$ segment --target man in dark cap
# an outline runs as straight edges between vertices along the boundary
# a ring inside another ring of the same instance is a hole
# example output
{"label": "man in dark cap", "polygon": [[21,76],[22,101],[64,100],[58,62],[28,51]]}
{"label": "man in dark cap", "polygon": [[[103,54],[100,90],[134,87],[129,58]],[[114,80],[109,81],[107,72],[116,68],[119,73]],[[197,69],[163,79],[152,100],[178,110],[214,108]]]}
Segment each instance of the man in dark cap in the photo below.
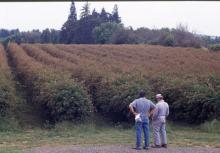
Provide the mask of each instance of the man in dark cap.
{"label": "man in dark cap", "polygon": [[149,125],[149,114],[151,114],[155,108],[155,106],[152,101],[148,100],[145,96],[145,92],[143,91],[142,90],[139,94],[139,98],[134,100],[129,106],[130,110],[134,115],[135,117],[136,135],[136,147],[133,149],[141,150],[141,142],[142,136],[141,138],[142,130],[143,128],[144,135],[144,139],[145,141],[143,149],[149,149],[150,134]]}

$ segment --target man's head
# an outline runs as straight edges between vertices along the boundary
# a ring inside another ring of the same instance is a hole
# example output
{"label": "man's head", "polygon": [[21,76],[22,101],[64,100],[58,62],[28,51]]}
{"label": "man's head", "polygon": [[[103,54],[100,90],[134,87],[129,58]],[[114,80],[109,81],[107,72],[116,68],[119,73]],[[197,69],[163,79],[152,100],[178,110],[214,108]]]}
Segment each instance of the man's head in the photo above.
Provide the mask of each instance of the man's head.
{"label": "man's head", "polygon": [[145,93],[142,89],[139,94],[140,97],[145,97]]}
{"label": "man's head", "polygon": [[162,94],[157,94],[156,97],[157,101],[163,100],[163,98]]}

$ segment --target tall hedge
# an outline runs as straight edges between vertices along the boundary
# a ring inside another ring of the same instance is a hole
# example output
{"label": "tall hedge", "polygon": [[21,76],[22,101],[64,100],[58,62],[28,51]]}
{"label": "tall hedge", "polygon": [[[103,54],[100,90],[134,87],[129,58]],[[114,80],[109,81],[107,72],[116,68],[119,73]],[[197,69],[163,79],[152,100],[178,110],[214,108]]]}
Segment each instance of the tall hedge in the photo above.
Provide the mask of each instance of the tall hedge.
{"label": "tall hedge", "polygon": [[10,44],[8,50],[15,67],[16,67],[17,73],[22,82],[26,87],[30,101],[41,106],[42,108],[42,113],[46,119],[53,121],[74,120],[83,120],[87,117],[90,116],[93,110],[93,106],[87,93],[82,86],[74,81],[69,73],[52,69],[36,61],[32,58],[27,55],[21,47],[15,44]]}
{"label": "tall hedge", "polygon": [[147,93],[146,96],[147,98],[152,99],[153,94],[148,82],[144,77],[141,77],[133,75],[122,75],[122,76],[116,79],[111,82],[106,82],[101,85],[100,86],[98,90],[97,88],[96,99],[94,99],[94,104],[99,112],[105,116],[106,116],[115,122],[129,122],[133,121],[133,117],[128,108],[129,104],[134,100],[139,97],[139,93],[142,89],[143,90]]}
{"label": "tall hedge", "polygon": [[170,119],[175,121],[191,123],[195,124],[199,124],[209,120],[215,119],[215,118],[219,119],[220,113],[220,90],[219,85],[217,88],[217,84],[220,84],[220,79],[216,79],[219,77],[210,77],[201,81],[195,80],[185,80],[175,79],[171,80],[167,79],[158,79],[151,82],[154,87],[154,90],[160,92],[165,95],[165,100],[169,103],[170,107]]}
{"label": "tall hedge", "polygon": [[12,75],[9,67],[7,61],[6,53],[2,45],[0,43],[0,117],[4,116],[8,113],[10,108],[12,107],[14,102],[15,102],[15,84],[14,84]]}

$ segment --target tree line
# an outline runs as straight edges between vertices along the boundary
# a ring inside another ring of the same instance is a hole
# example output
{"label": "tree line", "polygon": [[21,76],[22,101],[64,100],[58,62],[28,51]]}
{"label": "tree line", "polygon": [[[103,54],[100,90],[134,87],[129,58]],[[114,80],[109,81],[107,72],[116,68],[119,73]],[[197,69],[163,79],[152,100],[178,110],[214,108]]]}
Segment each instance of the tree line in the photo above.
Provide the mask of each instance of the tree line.
{"label": "tree line", "polygon": [[37,29],[30,31],[19,31],[19,29],[10,30],[4,29],[0,29],[0,41],[6,43],[9,41],[13,41],[19,44],[22,43],[53,43],[76,44],[147,44],[169,46],[194,47],[198,48],[202,46],[208,47],[210,45],[216,44],[220,43],[220,37],[215,37],[199,35],[193,33],[189,31],[187,27],[180,24],[175,28],[171,29],[167,28],[157,29],[151,29],[144,27],[140,27],[135,30],[131,27],[125,27],[121,20],[118,10],[118,6],[114,5],[112,12],[107,12],[103,7],[101,12],[97,12],[94,8],[91,12],[90,6],[87,1],[81,9],[80,16],[79,20],[77,17],[77,13],[74,0],[71,4],[70,9],[69,15],[67,21],[63,25],[60,30],[46,28],[45,30],[41,31]]}

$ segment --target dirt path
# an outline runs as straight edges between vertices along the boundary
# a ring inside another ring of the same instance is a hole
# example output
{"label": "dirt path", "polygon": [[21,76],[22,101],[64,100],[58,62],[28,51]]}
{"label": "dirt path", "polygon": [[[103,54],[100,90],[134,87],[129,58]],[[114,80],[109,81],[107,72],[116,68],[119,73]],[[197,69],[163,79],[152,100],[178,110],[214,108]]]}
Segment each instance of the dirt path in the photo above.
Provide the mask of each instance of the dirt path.
{"label": "dirt path", "polygon": [[52,147],[54,148],[48,147],[44,147],[27,150],[24,151],[24,153],[142,153],[146,152],[151,153],[220,153],[220,148],[202,148],[194,147],[196,148],[182,147],[173,148],[163,149],[164,148],[157,149],[151,148],[147,151],[145,150],[141,150],[139,151],[131,149],[131,146],[125,145],[111,145],[109,146],[86,146],[82,147],[78,146],[72,146]]}

